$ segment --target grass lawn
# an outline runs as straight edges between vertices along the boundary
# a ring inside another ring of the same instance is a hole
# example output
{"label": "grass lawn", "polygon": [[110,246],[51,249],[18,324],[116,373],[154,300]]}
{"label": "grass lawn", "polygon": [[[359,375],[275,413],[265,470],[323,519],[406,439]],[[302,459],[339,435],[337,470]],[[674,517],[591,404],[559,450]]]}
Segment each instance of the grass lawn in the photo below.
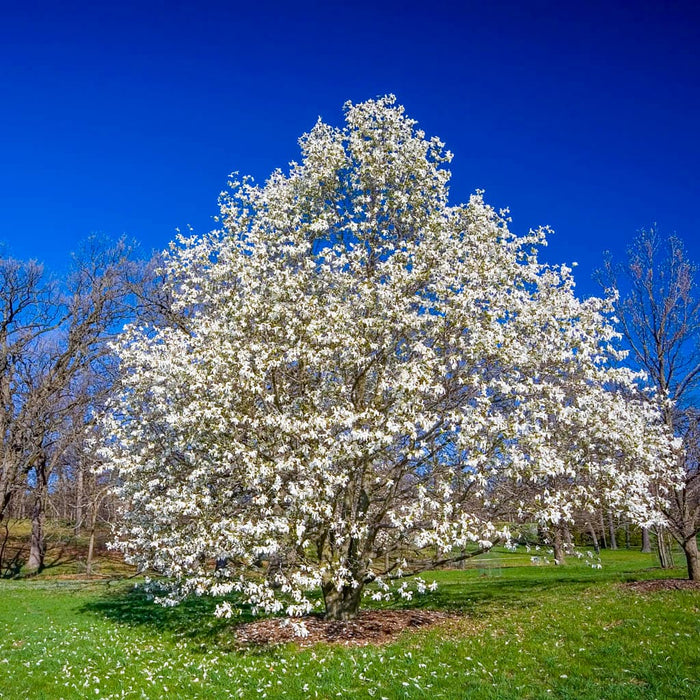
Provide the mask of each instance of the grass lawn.
{"label": "grass lawn", "polygon": [[[459,620],[446,626],[404,633],[398,641],[383,647],[346,647],[320,646],[301,651],[291,646],[237,651],[232,644],[231,622],[212,617],[213,600],[194,599],[172,610],[154,606],[127,583],[89,583],[40,577],[30,580],[0,581],[0,697],[57,700],[61,698],[366,698],[591,698],[684,698],[700,698],[700,591],[633,592],[620,585],[624,581],[664,576],[653,556],[625,550],[603,553],[603,570],[593,570],[574,560],[565,567],[535,566],[524,555],[500,553],[463,571],[441,571],[424,578],[440,582],[437,591],[414,600],[412,605],[461,613]],[[671,575],[683,576],[682,568]]]}

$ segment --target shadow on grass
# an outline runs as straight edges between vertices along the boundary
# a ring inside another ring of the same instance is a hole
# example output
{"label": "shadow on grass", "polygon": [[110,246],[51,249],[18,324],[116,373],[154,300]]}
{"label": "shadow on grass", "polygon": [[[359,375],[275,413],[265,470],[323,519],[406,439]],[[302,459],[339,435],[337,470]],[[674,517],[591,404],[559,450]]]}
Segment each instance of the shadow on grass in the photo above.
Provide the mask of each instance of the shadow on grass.
{"label": "shadow on grass", "polygon": [[75,562],[80,558],[80,552],[78,552],[72,542],[60,542],[56,547],[52,547],[48,550],[46,559],[49,559],[48,554],[51,553],[51,561],[46,561],[42,569],[51,569]]}
{"label": "shadow on grass", "polygon": [[[436,591],[416,596],[411,601],[397,600],[385,603],[374,603],[367,599],[362,608],[399,609],[429,609],[460,613],[475,617],[488,616],[495,608],[504,607],[526,609],[538,605],[541,599],[551,595],[554,590],[571,595],[576,595],[597,582],[589,576],[555,575],[509,575],[498,578],[477,577],[459,572],[440,572],[440,585]],[[81,608],[81,612],[94,614],[120,624],[149,628],[153,631],[184,639],[203,648],[214,646],[220,649],[233,647],[235,626],[259,619],[247,608],[231,598],[232,607],[241,607],[244,613],[232,619],[217,618],[214,613],[218,600],[207,596],[191,597],[174,607],[164,607],[154,602],[152,598],[138,588],[120,589],[89,602]]]}
{"label": "shadow on grass", "polygon": [[108,593],[87,603],[79,611],[83,613],[94,614],[120,624],[135,627],[144,627],[158,633],[162,633],[185,639],[204,648],[214,643],[217,647],[228,646],[233,643],[232,630],[236,626],[256,619],[248,610],[244,609],[242,614],[232,619],[220,618],[215,617],[215,608],[219,601],[207,596],[192,596],[175,607],[165,607],[155,602],[152,597],[138,588],[127,590],[122,589],[115,592]]}
{"label": "shadow on grass", "polygon": [[435,591],[415,596],[409,601],[399,600],[380,606],[392,609],[415,609],[420,608],[440,610],[478,617],[486,616],[496,608],[526,609],[538,606],[542,600],[554,594],[568,596],[575,596],[599,582],[588,576],[575,577],[569,576],[551,576],[545,579],[514,576],[492,577],[471,577],[463,580],[451,579],[439,581],[439,587]]}
{"label": "shadow on grass", "polygon": [[[440,586],[435,591],[416,596],[408,601],[399,599],[388,602],[373,602],[367,597],[363,603],[362,608],[387,609],[427,609],[458,613],[477,618],[489,616],[499,609],[532,609],[555,597],[565,606],[567,600],[580,596],[588,589],[637,578],[648,578],[651,571],[641,567],[648,562],[640,560],[637,565],[624,563],[596,571],[582,565],[559,567],[520,566],[491,569],[483,567],[465,571],[447,570],[426,573],[424,579],[429,583],[434,577]],[[241,607],[242,615],[230,619],[216,618],[214,612],[219,600],[206,596],[189,598],[176,607],[161,607],[141,590],[120,585],[117,589],[84,605],[81,611],[97,615],[120,624],[144,627],[156,632],[184,639],[203,648],[214,646],[222,650],[234,646],[235,627],[259,618],[251,614],[250,609],[231,597],[232,608]]]}

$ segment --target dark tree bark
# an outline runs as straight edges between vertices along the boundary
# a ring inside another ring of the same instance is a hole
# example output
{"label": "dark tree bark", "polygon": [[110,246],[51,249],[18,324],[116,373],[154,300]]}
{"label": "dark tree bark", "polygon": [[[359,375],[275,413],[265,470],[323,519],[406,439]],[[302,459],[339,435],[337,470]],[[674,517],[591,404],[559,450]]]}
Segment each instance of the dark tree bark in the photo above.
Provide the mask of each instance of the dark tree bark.
{"label": "dark tree bark", "polygon": [[656,528],[657,547],[657,551],[661,568],[666,569],[674,568],[674,562],[668,536],[666,529],[662,527]]}
{"label": "dark tree bark", "polygon": [[613,515],[612,511],[608,511],[608,520],[610,540],[610,550],[617,550],[618,548],[616,534],[616,529]]}
{"label": "dark tree bark", "polygon": [[696,581],[700,581],[700,560],[698,551],[697,538],[695,533],[682,544],[682,545],[686,560],[689,577],[690,580]]}
{"label": "dark tree bark", "polygon": [[48,484],[46,464],[43,460],[35,469],[36,485],[33,492],[33,499],[29,558],[27,562],[27,570],[35,572],[41,572],[45,564],[46,545],[45,538],[45,510]]}
{"label": "dark tree bark", "polygon": [[606,528],[604,520],[602,509],[599,513],[599,520],[600,532],[602,541],[602,545],[604,549],[608,549],[608,545],[606,537]]}
{"label": "dark tree bark", "polygon": [[564,565],[566,562],[566,556],[562,527],[555,527],[553,531],[553,544],[555,563],[559,565]]}
{"label": "dark tree bark", "polygon": [[591,523],[588,523],[589,532],[590,532],[592,539],[594,550],[598,556],[600,553],[600,548],[597,536],[595,529]]}
{"label": "dark tree bark", "polygon": [[323,585],[322,591],[325,605],[325,619],[329,620],[344,621],[355,619],[358,613],[362,595],[363,586],[358,586],[354,588],[350,586],[345,586],[338,590],[331,583]]}

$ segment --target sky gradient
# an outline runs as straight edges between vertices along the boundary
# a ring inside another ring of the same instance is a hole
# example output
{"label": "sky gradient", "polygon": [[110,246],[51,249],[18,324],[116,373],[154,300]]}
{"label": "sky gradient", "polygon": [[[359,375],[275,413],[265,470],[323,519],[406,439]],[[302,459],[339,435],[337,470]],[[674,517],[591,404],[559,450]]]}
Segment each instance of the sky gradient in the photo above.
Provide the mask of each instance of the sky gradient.
{"label": "sky gradient", "polygon": [[700,13],[692,2],[428,2],[255,2],[121,2],[117,3],[43,2],[10,3],[0,0],[0,240],[14,257],[39,259],[60,273],[81,240],[94,233],[135,238],[146,252],[166,247],[177,229],[191,225],[199,234],[213,227],[218,195],[233,170],[264,180],[271,171],[298,157],[297,138],[312,127],[318,116],[336,125],[342,121],[342,104],[393,92],[428,135],[440,136],[453,152],[452,203],[464,202],[475,189],[484,189],[489,204],[510,208],[516,233],[543,224],[556,229],[545,257],[552,262],[580,263],[576,275],[582,295],[598,291],[590,276],[607,248],[620,257],[638,229],[654,224],[683,238],[692,258],[700,262]]}

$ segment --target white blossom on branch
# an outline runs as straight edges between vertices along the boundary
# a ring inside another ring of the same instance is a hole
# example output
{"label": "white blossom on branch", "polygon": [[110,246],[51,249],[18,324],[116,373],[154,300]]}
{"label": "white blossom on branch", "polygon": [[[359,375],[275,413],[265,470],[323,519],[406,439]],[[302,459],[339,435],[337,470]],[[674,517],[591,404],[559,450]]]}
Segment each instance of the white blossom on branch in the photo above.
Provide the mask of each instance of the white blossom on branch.
{"label": "white blossom on branch", "polygon": [[460,207],[448,204],[449,154],[438,139],[427,139],[391,96],[346,107],[343,129],[320,122],[300,140],[302,157],[286,175],[277,170],[263,186],[236,179],[221,199],[221,228],[201,237],[181,238],[166,256],[164,274],[178,324],[127,328],[117,347],[123,370],[123,389],[104,422],[111,437],[103,452],[117,475],[125,514],[118,544],[133,562],[171,577],[175,595],[236,592],[259,609],[299,615],[314,607],[309,591],[321,588],[328,617],[345,618],[355,615],[365,583],[385,581],[421,568],[413,554],[423,551],[427,560],[448,560],[455,549],[484,550],[509,537],[498,516],[506,502],[527,517],[552,522],[567,519],[572,509],[599,508],[601,499],[643,521],[655,518],[668,471],[663,428],[647,402],[637,400],[637,376],[614,365],[616,336],[607,320],[608,302],[575,298],[570,268],[543,265],[536,255],[548,232],[540,229],[518,238],[478,192]]}

